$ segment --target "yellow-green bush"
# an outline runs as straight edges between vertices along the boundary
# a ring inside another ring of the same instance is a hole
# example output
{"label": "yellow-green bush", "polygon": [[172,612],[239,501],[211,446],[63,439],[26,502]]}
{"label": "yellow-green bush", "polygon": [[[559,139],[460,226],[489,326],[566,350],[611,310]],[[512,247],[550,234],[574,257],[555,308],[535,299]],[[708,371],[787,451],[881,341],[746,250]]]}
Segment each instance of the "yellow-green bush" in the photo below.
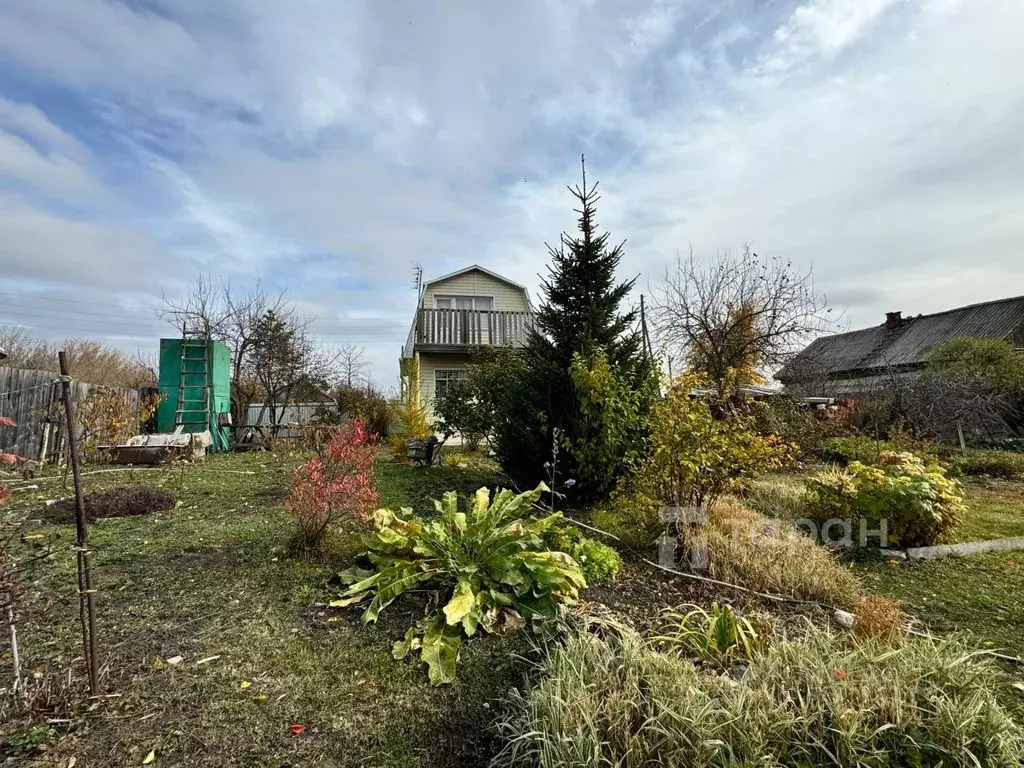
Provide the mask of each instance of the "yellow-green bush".
{"label": "yellow-green bush", "polygon": [[934,545],[946,539],[959,521],[963,508],[963,499],[958,482],[948,478],[945,471],[937,464],[927,464],[919,457],[909,453],[883,452],[876,466],[853,462],[844,470],[831,470],[820,473],[808,481],[804,502],[804,513],[812,520],[822,523],[831,519],[848,520],[856,531],[863,523],[868,530],[876,530],[885,519],[889,546],[913,547]]}
{"label": "yellow-green bush", "polygon": [[790,448],[773,435],[762,435],[757,432],[755,419],[747,409],[759,406],[709,401],[692,393],[702,381],[694,375],[682,375],[672,382],[665,398],[655,404],[652,417],[653,428],[648,455],[631,481],[631,486],[647,496],[666,504],[711,508],[722,495],[745,488],[754,477],[782,466],[788,457]]}

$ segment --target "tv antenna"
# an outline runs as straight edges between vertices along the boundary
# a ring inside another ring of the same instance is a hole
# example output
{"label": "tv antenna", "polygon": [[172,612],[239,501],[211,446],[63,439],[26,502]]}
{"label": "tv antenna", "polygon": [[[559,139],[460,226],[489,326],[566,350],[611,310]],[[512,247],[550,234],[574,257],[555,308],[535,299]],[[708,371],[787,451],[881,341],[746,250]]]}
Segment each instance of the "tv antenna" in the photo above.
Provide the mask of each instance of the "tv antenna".
{"label": "tv antenna", "polygon": [[423,270],[421,265],[419,263],[413,262],[414,276],[413,286],[418,295],[422,287]]}

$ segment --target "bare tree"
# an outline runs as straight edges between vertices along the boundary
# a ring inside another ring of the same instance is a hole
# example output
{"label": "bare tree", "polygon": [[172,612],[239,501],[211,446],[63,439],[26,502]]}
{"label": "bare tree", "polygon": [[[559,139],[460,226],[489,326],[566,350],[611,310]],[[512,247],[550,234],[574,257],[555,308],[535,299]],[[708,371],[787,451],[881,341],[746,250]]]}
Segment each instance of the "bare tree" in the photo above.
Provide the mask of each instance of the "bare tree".
{"label": "bare tree", "polygon": [[705,374],[723,397],[783,363],[813,335],[829,328],[833,322],[825,297],[815,289],[811,270],[799,271],[791,263],[775,257],[762,258],[746,246],[740,255],[721,254],[704,264],[693,253],[677,259],[674,268],[666,270],[663,284],[656,290],[653,318],[659,341],[673,359],[686,361],[687,366]]}
{"label": "bare tree", "polygon": [[164,308],[160,315],[162,319],[172,323],[183,333],[197,333],[222,342],[228,347],[230,355],[231,397],[232,421],[236,424],[245,424],[249,406],[261,395],[261,385],[249,364],[261,321],[269,312],[290,326],[309,323],[300,323],[293,302],[287,298],[285,291],[273,294],[266,291],[261,281],[257,280],[251,291],[245,292],[233,287],[229,280],[214,284],[210,277],[200,274],[190,286],[184,298],[176,302],[164,297]]}
{"label": "bare tree", "polygon": [[357,388],[365,384],[369,384],[368,377],[369,363],[365,358],[365,349],[347,343],[337,349],[338,369],[342,385],[349,389]]}

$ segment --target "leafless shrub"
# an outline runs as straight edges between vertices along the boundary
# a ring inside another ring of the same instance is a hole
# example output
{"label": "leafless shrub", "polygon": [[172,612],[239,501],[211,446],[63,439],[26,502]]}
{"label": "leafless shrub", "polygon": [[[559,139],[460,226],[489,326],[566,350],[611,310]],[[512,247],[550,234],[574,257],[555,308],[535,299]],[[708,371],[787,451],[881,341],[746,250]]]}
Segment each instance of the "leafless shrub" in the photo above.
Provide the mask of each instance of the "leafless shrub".
{"label": "leafless shrub", "polygon": [[122,350],[91,339],[70,338],[59,341],[51,341],[37,337],[28,330],[19,326],[0,326],[0,346],[8,355],[0,364],[7,367],[58,372],[57,354],[60,349],[67,353],[70,368],[74,373],[76,379],[94,384],[126,388],[136,388],[156,386],[156,373],[153,361],[141,355],[131,355]]}

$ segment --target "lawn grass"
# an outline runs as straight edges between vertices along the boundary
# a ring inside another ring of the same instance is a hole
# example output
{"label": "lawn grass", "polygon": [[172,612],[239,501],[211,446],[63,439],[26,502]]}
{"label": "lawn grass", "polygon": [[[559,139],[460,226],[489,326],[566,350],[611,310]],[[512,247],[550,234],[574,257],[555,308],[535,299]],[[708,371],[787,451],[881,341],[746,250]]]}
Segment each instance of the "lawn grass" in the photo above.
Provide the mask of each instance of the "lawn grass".
{"label": "lawn grass", "polygon": [[955,540],[963,542],[1014,537],[1024,537],[1024,481],[1017,481],[982,478],[963,478],[962,482],[967,509],[955,533]]}
{"label": "lawn grass", "polygon": [[855,569],[869,592],[886,595],[898,600],[905,611],[914,615],[926,622],[930,630],[938,632],[967,631],[976,637],[981,645],[1002,650],[1011,655],[1024,658],[1024,552],[1010,552],[947,558],[930,561],[892,562],[876,559],[856,563]]}
{"label": "lawn grass", "polygon": [[[139,765],[150,750],[156,750],[156,765],[221,766],[446,766],[481,765],[493,750],[492,703],[520,681],[523,637],[482,639],[465,645],[457,686],[431,688],[422,667],[391,659],[391,644],[415,617],[396,610],[393,625],[361,627],[357,611],[333,611],[322,605],[341,591],[331,577],[347,563],[317,564],[290,559],[286,553],[290,519],[281,505],[294,462],[287,457],[258,453],[212,457],[202,464],[161,472],[87,476],[88,489],[132,481],[161,485],[180,494],[178,508],[149,516],[106,520],[92,524],[101,656],[105,664],[103,691],[118,695],[85,712],[71,527],[40,526],[36,532],[60,534],[59,550],[23,588],[20,632],[23,666],[55,681],[73,669],[72,690],[56,697],[58,706],[49,716],[72,721],[45,728],[44,717],[12,719],[0,726],[0,738],[24,765],[64,765],[74,756],[79,766]],[[377,469],[383,502],[423,510],[430,495],[451,489],[474,489],[494,478],[456,469],[415,469],[382,461]],[[16,506],[29,508],[64,492],[51,480],[38,494],[20,495]],[[10,657],[0,660],[0,676],[10,679]],[[305,726],[301,736],[290,733],[293,723]],[[26,747],[42,741],[46,752]],[[176,666],[166,660],[184,657]]]}

